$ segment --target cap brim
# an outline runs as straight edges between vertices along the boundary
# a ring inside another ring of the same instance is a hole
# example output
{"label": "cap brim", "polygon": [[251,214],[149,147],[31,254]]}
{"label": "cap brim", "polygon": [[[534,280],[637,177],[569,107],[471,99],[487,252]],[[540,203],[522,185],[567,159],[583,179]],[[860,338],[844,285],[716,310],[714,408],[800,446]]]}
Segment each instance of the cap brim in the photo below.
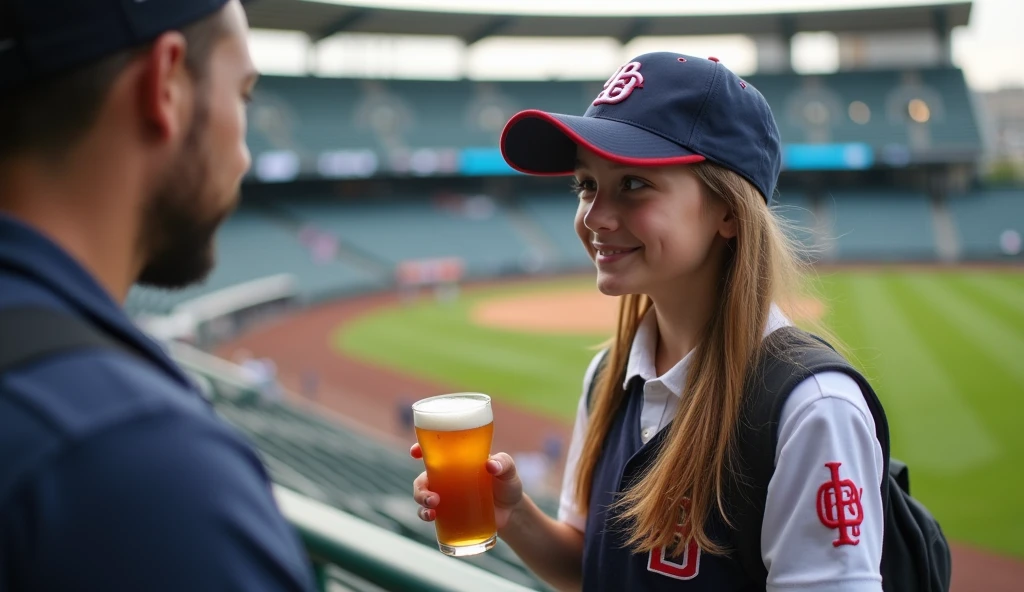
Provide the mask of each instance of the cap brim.
{"label": "cap brim", "polygon": [[506,125],[501,135],[500,146],[504,160],[514,169],[525,174],[558,176],[572,174],[576,167],[578,146],[582,146],[604,159],[627,166],[663,166],[701,162],[704,157],[687,150],[678,144],[641,128],[615,120],[550,113],[537,110],[527,110],[514,115]]}

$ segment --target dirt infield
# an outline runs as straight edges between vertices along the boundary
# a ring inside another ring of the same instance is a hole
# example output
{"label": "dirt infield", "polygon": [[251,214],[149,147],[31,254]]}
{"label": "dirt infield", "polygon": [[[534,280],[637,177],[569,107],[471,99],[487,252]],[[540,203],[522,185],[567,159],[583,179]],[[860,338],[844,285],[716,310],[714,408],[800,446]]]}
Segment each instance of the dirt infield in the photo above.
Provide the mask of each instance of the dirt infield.
{"label": "dirt infield", "polygon": [[[608,335],[614,333],[618,309],[618,300],[591,289],[581,290],[569,290],[557,293],[520,294],[489,299],[476,306],[471,313],[472,320],[479,325],[499,329],[560,334],[568,333]],[[820,319],[826,312],[825,304],[815,299],[804,299],[785,309],[787,316],[796,321],[804,319]]]}
{"label": "dirt infield", "polygon": [[[277,363],[281,382],[293,393],[301,392],[303,373],[315,369],[319,379],[316,398],[297,402],[319,408],[336,419],[394,446],[405,448],[415,440],[401,420],[400,411],[420,397],[457,390],[452,386],[426,381],[339,354],[330,344],[332,336],[340,326],[375,309],[398,304],[395,295],[371,295],[314,307],[261,327],[217,348],[216,354],[229,358],[236,349],[247,349],[257,356],[272,358]],[[954,547],[953,592],[1010,592],[1021,589],[1024,581],[1024,560],[991,554],[957,543]],[[554,434],[568,443],[571,426],[521,410],[495,401],[495,449],[510,452],[540,451],[546,438]],[[561,317],[578,316],[566,313],[582,306],[594,307],[590,312],[601,318],[610,310],[614,322],[614,299],[596,300],[583,305],[568,293],[562,301],[547,294],[543,303],[525,294],[516,306],[545,306],[544,310],[561,310]],[[522,330],[524,318],[511,318],[507,301],[503,313],[497,305],[504,300],[495,300],[493,311],[483,307],[477,311],[482,322],[513,323]],[[594,330],[593,326],[581,329],[578,322],[558,318],[563,330]],[[820,304],[805,303],[808,314],[823,314]],[[552,318],[547,317],[545,325],[551,328]]]}
{"label": "dirt infield", "polygon": [[487,327],[546,333],[609,333],[614,330],[618,308],[618,300],[591,289],[585,291],[577,290],[554,293],[520,294],[489,299],[476,306],[471,313],[471,318],[476,324]]}

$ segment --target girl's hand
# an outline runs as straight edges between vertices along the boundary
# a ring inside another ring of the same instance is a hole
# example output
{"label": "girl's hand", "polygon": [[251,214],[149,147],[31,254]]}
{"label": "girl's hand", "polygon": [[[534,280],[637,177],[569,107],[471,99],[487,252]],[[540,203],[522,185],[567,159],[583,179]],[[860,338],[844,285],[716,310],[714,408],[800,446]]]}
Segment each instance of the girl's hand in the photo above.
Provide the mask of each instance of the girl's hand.
{"label": "girl's hand", "polygon": [[[515,465],[511,457],[505,453],[498,453],[489,457],[485,468],[492,476],[496,526],[500,530],[507,525],[513,512],[519,505],[523,498],[522,482],[518,476]],[[429,522],[436,518],[436,510],[441,499],[437,493],[430,491],[426,472],[424,471],[413,482],[413,498],[421,507],[417,515],[423,520]],[[422,459],[422,451],[418,443],[411,446],[410,453],[414,459]]]}

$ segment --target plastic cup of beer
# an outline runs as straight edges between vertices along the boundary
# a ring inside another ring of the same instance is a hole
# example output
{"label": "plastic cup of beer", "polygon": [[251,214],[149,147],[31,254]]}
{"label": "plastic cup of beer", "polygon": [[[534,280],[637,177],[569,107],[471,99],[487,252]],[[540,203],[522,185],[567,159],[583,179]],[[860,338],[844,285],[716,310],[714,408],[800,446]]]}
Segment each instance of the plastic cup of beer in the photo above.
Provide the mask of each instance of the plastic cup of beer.
{"label": "plastic cup of beer", "polygon": [[455,393],[422,399],[413,404],[414,424],[418,441],[421,447],[430,490],[440,495],[440,503],[435,509],[435,526],[437,540],[442,553],[458,557],[480,554],[492,548],[496,545],[496,531],[492,487],[492,476],[486,470],[493,434],[493,417],[490,399],[487,395],[476,393]]}

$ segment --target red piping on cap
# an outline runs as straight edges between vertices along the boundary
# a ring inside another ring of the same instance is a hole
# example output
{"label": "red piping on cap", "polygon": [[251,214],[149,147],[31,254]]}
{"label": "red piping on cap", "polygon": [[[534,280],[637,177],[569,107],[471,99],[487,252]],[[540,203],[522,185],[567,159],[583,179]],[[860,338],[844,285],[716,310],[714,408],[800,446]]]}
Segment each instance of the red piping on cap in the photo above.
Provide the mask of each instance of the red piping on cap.
{"label": "red piping on cap", "polygon": [[523,173],[540,176],[561,176],[572,174],[573,170],[553,172],[542,172],[527,170],[510,161],[506,154],[505,146],[507,135],[512,126],[522,119],[533,118],[541,119],[552,125],[576,143],[585,147],[603,159],[622,165],[647,167],[691,164],[704,161],[705,157],[697,154],[658,158],[638,158],[621,156],[606,151],[593,145],[561,121],[546,112],[538,110],[525,110],[513,116],[506,125],[502,132],[500,139],[500,147],[507,164],[515,170]]}

